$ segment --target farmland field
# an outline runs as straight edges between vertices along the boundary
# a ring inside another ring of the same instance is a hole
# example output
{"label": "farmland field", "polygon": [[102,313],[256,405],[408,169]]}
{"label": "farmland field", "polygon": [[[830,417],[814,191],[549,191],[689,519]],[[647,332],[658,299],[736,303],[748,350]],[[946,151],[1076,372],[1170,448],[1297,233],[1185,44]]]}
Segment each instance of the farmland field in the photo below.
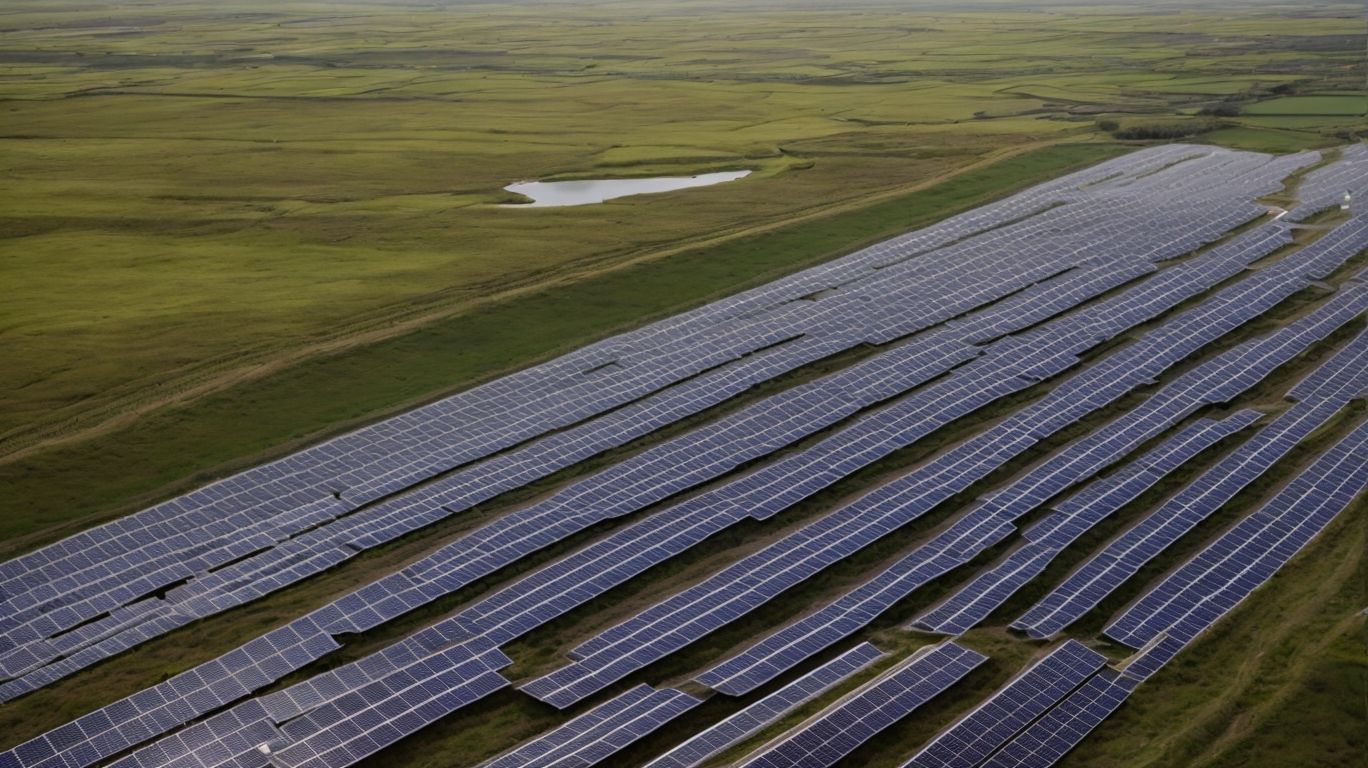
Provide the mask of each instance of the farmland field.
{"label": "farmland field", "polygon": [[[1367,430],[1361,384],[1368,347],[1362,310],[1368,219],[1338,207],[1346,187],[1368,200],[1367,66],[1358,4],[1228,0],[1145,3],[742,3],[597,0],[550,3],[377,0],[146,0],[114,6],[78,0],[16,0],[0,6],[0,350],[0,768],[11,749],[104,706],[231,654],[264,633],[318,613],[321,651],[250,687],[244,702],[385,651],[434,622],[472,632],[497,600],[597,547],[634,555],[664,544],[634,535],[665,513],[730,517],[700,540],[591,591],[608,559],[534,606],[576,601],[492,645],[505,687],[358,762],[368,767],[455,768],[499,755],[641,682],[707,700],[601,764],[639,766],[755,698],[725,695],[704,671],[861,590],[1069,451],[1224,364],[1245,371],[1163,422],[1064,487],[1111,480],[1132,469],[1157,476],[1023,588],[954,636],[988,660],[930,703],[843,758],[841,767],[893,768],[1066,637],[1085,642],[1111,669],[1142,653],[1108,625],[1238,521],[1257,517]],[[1154,676],[1060,764],[1078,768],[1352,766],[1366,746],[1365,495],[1354,491],[1322,533]],[[902,478],[924,477],[930,506],[713,629],[586,692],[553,681],[613,644],[618,627],[774,548],[799,562],[827,519]],[[872,642],[887,655],[711,758],[710,767],[739,759],[852,698],[944,638],[918,621],[1013,551],[1069,497],[1057,488],[980,542],[927,582],[847,611],[862,622],[840,640]],[[1293,436],[1187,534],[1044,641],[1021,619],[1099,551],[1214,473],[1283,427]],[[724,184],[573,207],[528,207],[504,186],[520,181],[682,176],[740,169],[751,174]],[[758,501],[689,504],[839,443],[848,430],[861,452],[780,476],[806,489],[771,520]],[[767,406],[766,429],[788,428],[828,379],[832,413],[778,436],[675,446]],[[335,612],[393,573],[414,585],[380,622]],[[1162,474],[1138,461],[1216,423],[1234,427]],[[229,704],[201,708],[82,765],[102,764]],[[978,439],[996,463],[932,473]],[[151,507],[170,521],[145,528],[95,527]],[[528,544],[478,537],[532,514]],[[45,560],[78,531],[119,540]],[[105,569],[126,568],[135,585],[107,604]],[[315,473],[298,453],[349,433]],[[288,731],[273,766],[294,768],[304,731]],[[928,404],[864,435],[862,424],[925,397]],[[152,531],[146,572],[118,549]],[[684,482],[671,475],[734,453],[734,463]],[[732,316],[697,309],[755,287]],[[791,294],[773,283],[816,267]],[[153,614],[167,623],[121,646]],[[651,480],[617,489],[614,472]],[[958,383],[984,371],[982,392]],[[802,657],[827,662],[835,645]]]}
{"label": "farmland field", "polygon": [[1368,98],[1363,95],[1349,95],[1317,95],[1284,97],[1252,104],[1245,111],[1252,115],[1282,115],[1295,116],[1299,115],[1322,116],[1363,116],[1368,113]]}

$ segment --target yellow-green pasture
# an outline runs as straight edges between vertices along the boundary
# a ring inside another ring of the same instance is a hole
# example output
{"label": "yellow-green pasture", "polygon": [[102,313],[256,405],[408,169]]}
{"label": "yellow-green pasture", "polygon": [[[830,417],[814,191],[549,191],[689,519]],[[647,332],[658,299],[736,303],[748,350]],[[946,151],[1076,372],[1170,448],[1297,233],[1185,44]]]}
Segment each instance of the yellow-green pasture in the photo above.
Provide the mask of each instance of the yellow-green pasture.
{"label": "yellow-green pasture", "polygon": [[1256,115],[1303,116],[1349,116],[1362,117],[1368,115],[1368,95],[1360,94],[1335,94],[1292,96],[1263,101],[1250,105],[1244,110],[1246,114]]}

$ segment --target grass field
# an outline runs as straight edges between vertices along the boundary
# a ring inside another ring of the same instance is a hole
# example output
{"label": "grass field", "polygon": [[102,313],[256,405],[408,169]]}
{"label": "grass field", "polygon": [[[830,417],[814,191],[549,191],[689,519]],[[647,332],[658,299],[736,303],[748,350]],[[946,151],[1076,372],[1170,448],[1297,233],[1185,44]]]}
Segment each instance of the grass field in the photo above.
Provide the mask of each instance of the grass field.
{"label": "grass field", "polygon": [[1368,98],[1362,94],[1322,95],[1293,96],[1258,102],[1247,107],[1244,112],[1251,115],[1330,116],[1368,116]]}
{"label": "grass field", "polygon": [[[0,559],[321,438],[985,202],[1134,147],[1098,129],[1099,118],[1165,122],[1235,100],[1244,111],[1194,140],[1272,153],[1331,146],[1368,133],[1358,5],[1245,2],[1067,5],[849,3],[587,2],[555,4],[167,0],[111,7],[82,0],[14,0],[0,7],[0,279],[8,289],[0,314]],[[1364,750],[1365,606],[1362,509],[1132,701],[1066,764],[1072,766],[1349,765]],[[53,726],[232,646],[429,550],[435,543],[527,500],[515,493],[466,516],[368,553],[322,576],[172,634],[0,709],[0,747]],[[508,692],[407,742],[370,764],[447,767],[450,755],[491,754],[558,721],[528,698]],[[756,171],[742,182],[580,208],[505,210],[503,186],[517,180],[680,174],[742,168]],[[888,766],[1017,670],[1031,647],[990,626],[966,639],[995,660],[937,706],[852,757],[851,765]],[[549,663],[575,634],[653,593],[756,544],[763,531],[747,529],[640,581],[515,647],[520,672]],[[807,593],[778,601],[764,616],[669,663],[676,675],[813,603]],[[469,599],[465,592],[347,643],[346,658],[379,646]],[[815,581],[827,593],[861,579],[925,529]],[[925,453],[903,454],[794,514],[809,514]],[[896,630],[891,617],[869,635],[904,652],[927,640]],[[624,755],[623,764],[669,742],[657,738]],[[568,472],[526,491],[535,495],[574,475]]]}
{"label": "grass field", "polygon": [[1312,148],[1333,146],[1336,142],[1332,137],[1324,137],[1319,140],[1309,138],[1306,134],[1275,128],[1270,128],[1247,125],[1239,125],[1213,131],[1202,135],[1199,139],[1205,143],[1212,143],[1233,148],[1260,152],[1277,153],[1293,152]]}

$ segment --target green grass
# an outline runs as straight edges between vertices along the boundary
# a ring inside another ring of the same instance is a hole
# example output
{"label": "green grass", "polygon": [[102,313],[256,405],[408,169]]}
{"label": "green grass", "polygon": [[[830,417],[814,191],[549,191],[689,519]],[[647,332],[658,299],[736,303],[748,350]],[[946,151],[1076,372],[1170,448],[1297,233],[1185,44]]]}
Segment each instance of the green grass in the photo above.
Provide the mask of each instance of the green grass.
{"label": "green grass", "polygon": [[1239,126],[1220,129],[1202,135],[1196,140],[1233,148],[1262,152],[1285,153],[1335,145],[1341,141],[1335,138],[1311,133],[1297,132],[1268,128]]}
{"label": "green grass", "polygon": [[1351,767],[1360,764],[1368,746],[1368,723],[1362,702],[1368,701],[1368,645],[1364,639],[1364,621],[1357,627],[1337,635],[1325,653],[1311,661],[1310,669],[1303,678],[1295,682],[1287,698],[1277,705],[1255,731],[1207,764],[1214,768],[1237,768],[1255,764],[1269,768],[1299,768],[1310,765]]}
{"label": "green grass", "polygon": [[249,382],[183,407],[159,412],[128,428],[94,440],[60,447],[0,467],[0,485],[9,491],[0,501],[0,550],[13,549],[204,479],[203,469],[238,466],[264,451],[282,451],[293,442],[493,375],[518,362],[543,358],[585,342],[762,281],[977,204],[1077,166],[1095,162],[1123,151],[1112,145],[1078,144],[1048,147],[958,176],[931,188],[836,215],[614,271],[485,307],[400,337],[331,356],[314,358],[264,379]]}
{"label": "green grass", "polygon": [[1368,97],[1363,94],[1343,94],[1341,95],[1320,95],[1292,96],[1258,102],[1247,106],[1243,112],[1252,115],[1327,116],[1368,116]]}

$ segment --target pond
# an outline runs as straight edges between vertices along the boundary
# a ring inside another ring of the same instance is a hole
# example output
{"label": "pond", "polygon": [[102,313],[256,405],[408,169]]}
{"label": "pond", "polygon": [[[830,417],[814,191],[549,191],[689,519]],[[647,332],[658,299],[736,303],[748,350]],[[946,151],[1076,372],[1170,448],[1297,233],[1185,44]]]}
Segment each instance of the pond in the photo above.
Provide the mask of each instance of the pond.
{"label": "pond", "polygon": [[656,193],[717,184],[742,178],[750,174],[751,170],[742,170],[699,174],[691,176],[620,179],[602,179],[546,182],[536,181],[511,184],[503,188],[530,198],[534,202],[523,204],[509,204],[502,207],[545,207],[593,204],[616,198],[633,195]]}

